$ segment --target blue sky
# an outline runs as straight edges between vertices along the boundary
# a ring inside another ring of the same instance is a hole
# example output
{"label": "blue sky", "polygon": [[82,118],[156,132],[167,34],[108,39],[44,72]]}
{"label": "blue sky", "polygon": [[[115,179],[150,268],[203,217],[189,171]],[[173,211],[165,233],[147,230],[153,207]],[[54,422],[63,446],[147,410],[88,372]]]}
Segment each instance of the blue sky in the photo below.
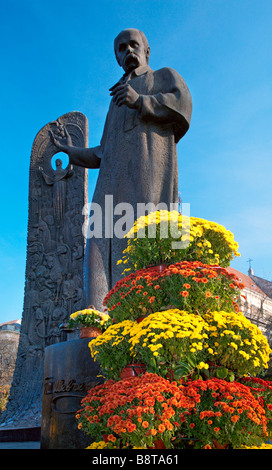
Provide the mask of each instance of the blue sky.
{"label": "blue sky", "polygon": [[[271,183],[272,167],[271,148],[272,58],[271,54],[272,34],[272,0],[136,0],[132,3],[122,0],[73,0],[10,0],[2,5],[1,42],[2,46],[1,101],[1,221],[0,244],[1,267],[0,274],[1,298],[0,322],[21,318],[23,305],[27,232],[29,166],[32,143],[36,135],[44,125],[69,111],[80,111],[89,118],[89,146],[99,145],[110,98],[108,90],[120,77],[123,72],[116,63],[113,51],[113,39],[123,28],[134,27],[144,31],[151,46],[150,67],[156,69],[166,66],[176,69],[187,82],[193,98],[193,110],[191,128],[178,145],[179,169],[179,187],[183,202],[190,203],[191,215],[221,223],[233,232],[239,244],[242,256],[230,265],[247,274],[249,257],[256,275],[272,280],[271,234],[272,230],[272,198]],[[89,194],[91,199],[98,172],[89,169]]]}

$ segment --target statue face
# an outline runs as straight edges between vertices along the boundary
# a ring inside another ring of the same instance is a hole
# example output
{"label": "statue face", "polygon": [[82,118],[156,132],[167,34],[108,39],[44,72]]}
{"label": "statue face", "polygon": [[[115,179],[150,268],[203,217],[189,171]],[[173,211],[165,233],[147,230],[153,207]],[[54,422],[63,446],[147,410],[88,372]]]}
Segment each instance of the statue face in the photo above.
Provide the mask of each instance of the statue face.
{"label": "statue face", "polygon": [[149,51],[149,47],[147,51],[146,49],[140,33],[136,30],[131,29],[122,31],[117,37],[115,41],[115,47],[116,57],[119,65],[123,68],[125,72],[130,72],[136,68],[142,65],[146,65],[148,63]]}

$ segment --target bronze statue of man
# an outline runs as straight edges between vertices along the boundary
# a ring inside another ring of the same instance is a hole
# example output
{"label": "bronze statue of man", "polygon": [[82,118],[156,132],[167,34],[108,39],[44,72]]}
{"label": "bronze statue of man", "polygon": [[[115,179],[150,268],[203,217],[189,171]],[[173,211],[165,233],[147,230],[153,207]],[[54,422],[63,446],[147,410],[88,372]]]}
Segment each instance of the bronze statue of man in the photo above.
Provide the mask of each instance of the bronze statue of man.
{"label": "bronze statue of man", "polygon": [[[137,218],[137,203],[152,203],[156,205],[164,203],[169,207],[178,200],[178,173],[176,145],[188,130],[192,111],[191,95],[182,77],[174,69],[164,68],[154,71],[148,66],[150,50],[145,34],[136,29],[125,29],[117,36],[114,42],[115,55],[118,63],[125,72],[121,79],[110,90],[112,98],[106,120],[103,135],[99,146],[91,148],[75,148],[67,131],[64,140],[52,135],[53,140],[58,149],[68,154],[71,164],[91,168],[100,168],[99,174],[93,198],[93,203],[99,204],[102,209],[104,223],[109,211],[105,208],[105,195],[111,195],[114,209],[120,203],[130,204],[134,210],[134,218]],[[115,237],[106,237],[104,231],[102,238],[92,237],[87,240],[85,259],[85,284],[86,302],[100,308],[106,294],[122,276],[123,267],[116,265],[126,245],[126,240]],[[114,211],[111,216],[113,226],[118,217]]]}

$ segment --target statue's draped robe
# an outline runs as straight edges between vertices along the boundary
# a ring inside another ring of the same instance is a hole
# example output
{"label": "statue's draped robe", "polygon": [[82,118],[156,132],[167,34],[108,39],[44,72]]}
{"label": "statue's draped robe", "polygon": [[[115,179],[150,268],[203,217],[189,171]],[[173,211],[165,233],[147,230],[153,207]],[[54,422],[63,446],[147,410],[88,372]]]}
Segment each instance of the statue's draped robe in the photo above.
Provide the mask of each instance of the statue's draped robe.
{"label": "statue's draped robe", "polygon": [[[105,195],[113,195],[113,211],[118,203],[130,203],[134,209],[134,221],[137,217],[137,203],[165,203],[169,208],[171,203],[177,203],[178,195],[178,172],[176,144],[187,131],[189,127],[192,108],[191,95],[182,77],[175,71],[169,68],[164,68],[157,71],[152,71],[149,66],[142,66],[132,72],[129,77],[125,74],[120,83],[127,80],[140,96],[140,110],[123,105],[119,107],[112,101],[110,105],[100,146],[97,151],[97,155],[101,160],[100,169],[96,187],[93,198],[93,202],[102,206],[103,222],[102,238],[88,238],[85,257],[85,288],[87,305],[91,304],[98,308],[102,309],[102,303],[106,294],[122,276],[124,265],[117,265],[117,261],[122,258],[122,253],[126,246],[126,239],[112,238],[105,238]],[[107,209],[106,219],[108,229],[120,219],[121,215],[112,216]],[[130,227],[126,227],[128,232],[133,223],[132,219]]]}

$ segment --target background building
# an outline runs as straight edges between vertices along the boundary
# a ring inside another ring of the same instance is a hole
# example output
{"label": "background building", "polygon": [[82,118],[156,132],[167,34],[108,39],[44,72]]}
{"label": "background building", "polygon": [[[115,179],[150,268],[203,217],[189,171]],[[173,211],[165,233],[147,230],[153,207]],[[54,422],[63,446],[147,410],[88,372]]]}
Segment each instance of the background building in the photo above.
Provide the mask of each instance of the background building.
{"label": "background building", "polygon": [[226,270],[236,275],[245,286],[240,297],[240,308],[243,313],[252,323],[256,324],[269,341],[271,345],[272,335],[272,282],[258,277],[254,275],[252,268],[250,268],[247,276],[233,268],[230,267]]}
{"label": "background building", "polygon": [[15,320],[0,324],[0,413],[5,406],[9,391],[12,381],[15,365],[17,354],[20,332],[21,320]]}

